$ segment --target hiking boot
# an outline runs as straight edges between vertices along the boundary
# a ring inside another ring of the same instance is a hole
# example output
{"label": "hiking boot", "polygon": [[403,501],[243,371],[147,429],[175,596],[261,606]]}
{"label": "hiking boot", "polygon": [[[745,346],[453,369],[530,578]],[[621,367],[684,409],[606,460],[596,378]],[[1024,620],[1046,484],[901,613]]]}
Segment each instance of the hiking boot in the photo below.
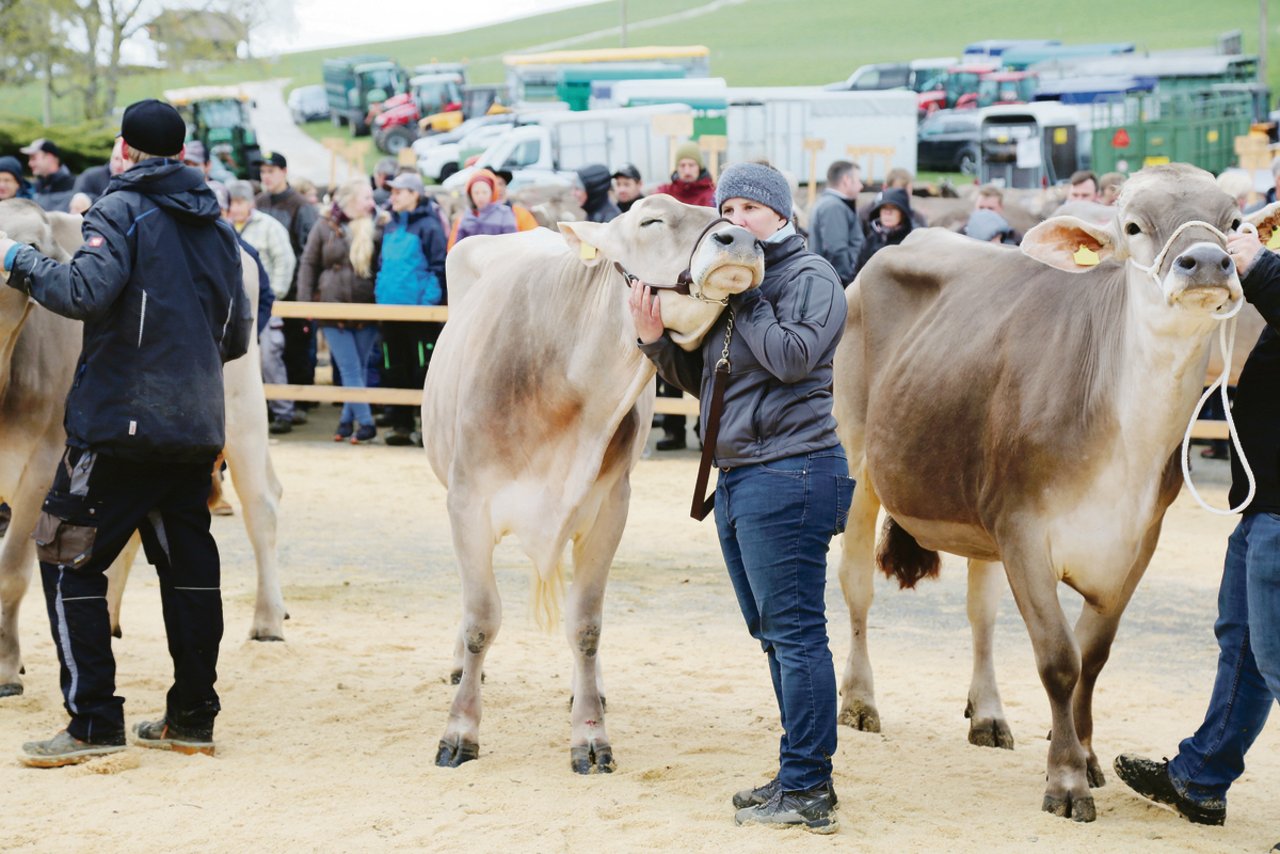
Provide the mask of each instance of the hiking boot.
{"label": "hiking boot", "polygon": [[838,823],[834,815],[837,800],[830,782],[806,791],[787,792],[777,788],[765,803],[739,809],[735,816],[735,824],[760,824],[776,828],[798,827],[814,833],[829,834],[838,831]]}
{"label": "hiking boot", "polygon": [[351,439],[351,444],[360,444],[369,442],[375,438],[377,434],[377,429],[375,425],[360,425]]}
{"label": "hiking boot", "polygon": [[269,433],[276,435],[286,434],[292,431],[294,422],[291,418],[284,418],[278,417],[272,419],[269,425]]}
{"label": "hiking boot", "polygon": [[167,749],[189,755],[200,754],[214,756],[215,750],[211,727],[207,729],[189,729],[176,727],[163,719],[156,721],[136,723],[133,729],[136,744],[143,747],[161,749]]}
{"label": "hiking boot", "polygon": [[682,450],[686,448],[686,437],[682,434],[677,434],[667,433],[665,437],[656,443],[656,450],[661,451]]}
{"label": "hiking boot", "polygon": [[340,422],[336,430],[333,438],[335,442],[341,442],[351,438],[354,431],[353,423],[348,422]]}
{"label": "hiking boot", "polygon": [[1168,759],[1163,759],[1159,762],[1130,754],[1122,754],[1114,759],[1113,766],[1119,778],[1137,793],[1150,800],[1173,807],[1176,812],[1193,823],[1209,825],[1224,825],[1226,809],[1224,801],[1214,799],[1201,802],[1194,801],[1179,793],[1170,779],[1168,772]]}
{"label": "hiking boot", "polygon": [[[733,806],[737,809],[741,809],[766,803],[778,789],[780,785],[778,779],[775,778],[756,788],[736,792],[732,799]],[[838,807],[838,801],[833,786],[829,785],[831,793],[831,804],[833,809]]]}
{"label": "hiking boot", "polygon": [[126,747],[123,734],[115,738],[93,743],[79,740],[64,729],[48,740],[28,742],[23,745],[19,760],[24,766],[42,768],[52,768],[81,763],[97,757],[124,751]]}
{"label": "hiking boot", "polygon": [[384,443],[389,446],[409,446],[414,444],[410,432],[402,429],[396,429],[387,435]]}

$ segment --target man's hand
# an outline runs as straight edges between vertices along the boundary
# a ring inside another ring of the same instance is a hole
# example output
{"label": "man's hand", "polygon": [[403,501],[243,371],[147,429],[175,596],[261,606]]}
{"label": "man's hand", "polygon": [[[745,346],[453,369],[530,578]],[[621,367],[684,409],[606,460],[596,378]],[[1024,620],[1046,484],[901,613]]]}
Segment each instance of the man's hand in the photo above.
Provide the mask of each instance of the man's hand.
{"label": "man's hand", "polygon": [[660,339],[664,332],[660,303],[657,295],[652,293],[648,286],[637,280],[632,282],[629,305],[637,336],[642,343],[647,344],[653,343]]}
{"label": "man's hand", "polygon": [[1258,255],[1262,251],[1263,247],[1256,232],[1251,231],[1232,234],[1227,241],[1227,250],[1235,264],[1239,275],[1244,276]]}

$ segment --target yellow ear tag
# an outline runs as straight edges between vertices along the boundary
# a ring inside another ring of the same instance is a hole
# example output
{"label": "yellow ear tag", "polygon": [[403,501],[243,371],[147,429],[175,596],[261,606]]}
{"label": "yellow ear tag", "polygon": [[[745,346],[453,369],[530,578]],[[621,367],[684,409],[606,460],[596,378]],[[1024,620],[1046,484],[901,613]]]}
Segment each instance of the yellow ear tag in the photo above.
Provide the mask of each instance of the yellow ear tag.
{"label": "yellow ear tag", "polygon": [[579,257],[583,260],[590,260],[595,259],[598,253],[596,247],[582,241],[579,245]]}
{"label": "yellow ear tag", "polygon": [[1275,249],[1280,247],[1280,228],[1274,228],[1271,234],[1265,245],[1269,249]]}
{"label": "yellow ear tag", "polygon": [[1095,266],[1099,263],[1099,257],[1096,252],[1081,244],[1073,255],[1073,259],[1078,266],[1086,267]]}

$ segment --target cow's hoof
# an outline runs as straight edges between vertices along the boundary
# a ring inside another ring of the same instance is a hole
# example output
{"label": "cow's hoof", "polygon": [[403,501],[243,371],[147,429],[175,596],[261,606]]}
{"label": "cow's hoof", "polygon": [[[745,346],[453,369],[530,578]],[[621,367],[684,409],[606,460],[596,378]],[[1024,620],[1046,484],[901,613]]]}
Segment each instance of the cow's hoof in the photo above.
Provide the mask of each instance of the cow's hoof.
{"label": "cow's hoof", "polygon": [[1093,822],[1096,818],[1096,808],[1093,798],[1089,796],[1081,797],[1073,797],[1069,794],[1061,796],[1046,794],[1042,806],[1042,810],[1057,816],[1071,819],[1078,822]]}
{"label": "cow's hoof", "polygon": [[1106,777],[1096,757],[1090,757],[1087,762],[1087,777],[1090,788],[1099,788],[1106,785]]}
{"label": "cow's hoof", "polygon": [[977,746],[1012,750],[1014,746],[1014,740],[1007,722],[1002,719],[989,719],[977,718],[971,720],[968,739],[970,743]]}
{"label": "cow's hoof", "polygon": [[439,742],[438,750],[435,760],[435,764],[440,767],[456,767],[464,763],[478,758],[478,743],[455,737],[449,737]]}
{"label": "cow's hoof", "polygon": [[[462,677],[462,670],[455,670],[450,672],[450,684],[455,685],[460,684]],[[485,683],[485,675],[482,670],[481,677],[481,683]]]}
{"label": "cow's hoof", "polygon": [[122,629],[118,626],[115,626],[112,631],[111,634],[113,638],[120,639],[123,637]]}
{"label": "cow's hoof", "polygon": [[584,775],[593,773],[610,774],[616,769],[616,764],[613,758],[611,746],[607,744],[602,744],[592,741],[586,745],[571,747],[571,768],[575,773]]}
{"label": "cow's hoof", "polygon": [[839,724],[848,726],[860,731],[874,733],[881,733],[881,725],[878,713],[874,706],[855,701],[841,711],[838,720]]}
{"label": "cow's hoof", "polygon": [[7,697],[18,696],[23,694],[24,688],[21,683],[5,683],[0,685],[0,698]]}

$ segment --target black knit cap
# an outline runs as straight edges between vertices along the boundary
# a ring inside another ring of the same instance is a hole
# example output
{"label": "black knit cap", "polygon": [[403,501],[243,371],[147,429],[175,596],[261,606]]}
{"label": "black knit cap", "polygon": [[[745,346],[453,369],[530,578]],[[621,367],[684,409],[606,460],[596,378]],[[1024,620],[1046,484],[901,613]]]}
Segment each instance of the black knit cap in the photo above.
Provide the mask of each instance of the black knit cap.
{"label": "black knit cap", "polygon": [[154,99],[147,99],[130,104],[124,111],[121,127],[121,135],[128,146],[132,149],[159,157],[175,157],[183,150],[186,136],[186,124],[176,109],[167,103]]}

